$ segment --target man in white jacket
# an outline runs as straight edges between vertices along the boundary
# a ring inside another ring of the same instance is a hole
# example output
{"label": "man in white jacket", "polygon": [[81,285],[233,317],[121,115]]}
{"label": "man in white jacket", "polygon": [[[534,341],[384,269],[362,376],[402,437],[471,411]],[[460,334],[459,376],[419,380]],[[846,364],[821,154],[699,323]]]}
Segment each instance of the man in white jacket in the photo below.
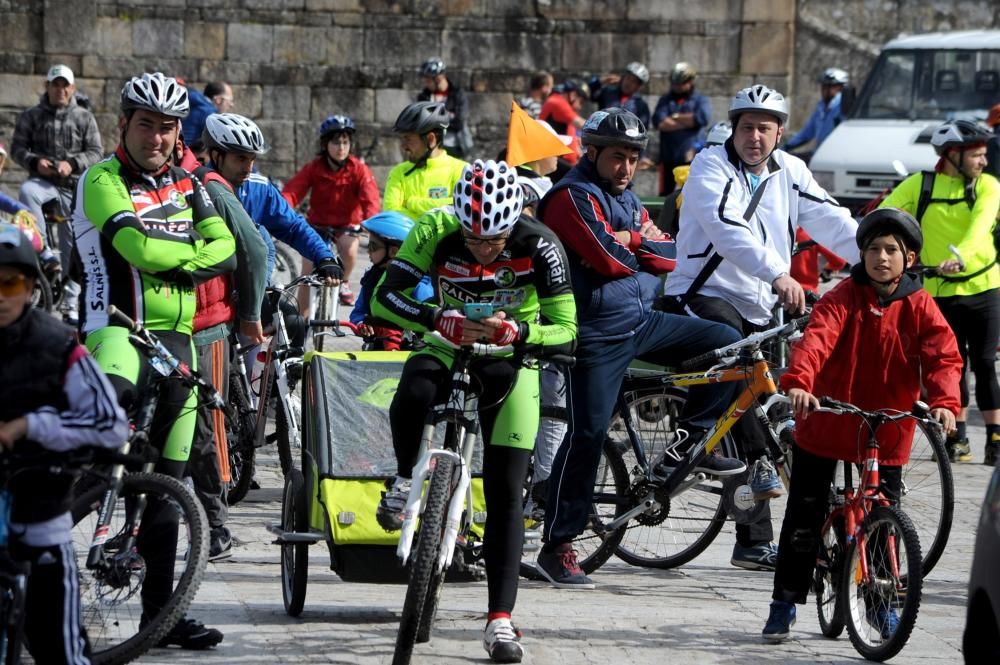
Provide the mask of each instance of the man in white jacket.
{"label": "man in white jacket", "polygon": [[[677,265],[664,290],[668,307],[702,318],[727,323],[746,335],[767,327],[778,303],[791,312],[801,312],[806,305],[804,289],[788,274],[797,228],[801,225],[815,240],[843,257],[856,256],[855,235],[857,225],[851,214],[816,183],[803,161],[776,148],[788,117],[788,103],[780,93],[760,84],[741,90],[731,101],[729,115],[734,134],[723,145],[708,148],[696,156],[685,185],[677,243]],[[766,433],[755,417],[741,419],[736,436],[748,463],[753,463],[749,482],[756,500],[767,500],[781,494],[781,484],[766,454]],[[777,552],[767,508],[754,524],[737,524],[737,540],[730,563],[747,569],[774,570]]]}

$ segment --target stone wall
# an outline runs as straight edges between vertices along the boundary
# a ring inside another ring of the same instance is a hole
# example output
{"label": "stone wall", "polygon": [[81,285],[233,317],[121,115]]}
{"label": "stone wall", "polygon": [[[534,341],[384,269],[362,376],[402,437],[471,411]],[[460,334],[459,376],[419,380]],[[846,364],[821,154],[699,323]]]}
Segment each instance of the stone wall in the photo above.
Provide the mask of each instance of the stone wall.
{"label": "stone wall", "polygon": [[[234,86],[236,110],[257,120],[274,149],[261,163],[262,172],[285,179],[314,153],[317,123],[333,111],[351,114],[359,127],[359,147],[369,152],[378,177],[400,157],[389,129],[397,114],[419,89],[418,65],[429,56],[442,56],[454,81],[470,91],[472,123],[480,155],[493,156],[504,143],[511,99],[524,93],[528,78],[539,69],[551,70],[557,78],[607,73],[635,59],[646,63],[652,74],[647,96],[651,108],[668,86],[667,76],[675,61],[688,60],[699,70],[699,87],[711,97],[717,116],[722,117],[731,92],[756,80],[787,88],[793,63],[794,0],[610,0],[584,3],[571,0],[399,0],[43,0],[0,0],[0,127],[8,143],[17,112],[37,102],[47,68],[57,61],[69,65],[77,75],[79,88],[92,98],[107,151],[117,145],[116,118],[118,95],[124,79],[147,69],[182,76],[199,88],[208,80],[226,80]],[[8,187],[25,176],[15,167],[3,177]],[[641,178],[641,191],[653,194],[651,173]]]}
{"label": "stone wall", "polygon": [[[136,0],[0,0],[0,130],[8,144],[17,112],[37,102],[48,66],[58,62],[68,64],[78,76],[78,87],[92,98],[107,151],[117,145],[116,118],[119,90],[125,78],[148,69],[182,76],[199,89],[208,80],[226,80],[234,86],[236,110],[257,120],[274,149],[261,163],[262,172],[285,179],[314,153],[317,123],[333,111],[351,114],[360,128],[358,144],[380,177],[400,156],[389,128],[401,108],[413,98],[420,84],[417,68],[426,57],[442,56],[454,81],[470,91],[472,122],[480,156],[494,156],[504,142],[511,98],[522,94],[532,73],[547,68],[559,78],[607,73],[633,60],[644,61],[653,73],[646,96],[651,108],[666,89],[669,70],[678,59],[691,62],[699,71],[699,88],[711,97],[716,119],[722,119],[733,91],[757,81],[788,92],[793,102],[792,129],[804,123],[819,93],[812,79],[824,67],[836,64],[862,80],[879,45],[901,31],[1000,26],[1000,4],[987,0],[711,0],[606,0],[598,3],[569,0]],[[9,192],[25,175],[13,167],[2,178]],[[639,193],[654,193],[652,173],[639,177]]]}

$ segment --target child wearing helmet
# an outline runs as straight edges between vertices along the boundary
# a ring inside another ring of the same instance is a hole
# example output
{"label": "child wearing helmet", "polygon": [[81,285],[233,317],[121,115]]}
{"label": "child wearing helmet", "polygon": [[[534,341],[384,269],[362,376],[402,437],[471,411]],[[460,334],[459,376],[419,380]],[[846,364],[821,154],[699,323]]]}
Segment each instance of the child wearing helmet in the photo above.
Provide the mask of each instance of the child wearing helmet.
{"label": "child wearing helmet", "polygon": [[[356,128],[350,116],[330,115],[321,124],[319,130],[319,149],[315,158],[304,166],[285,185],[282,195],[294,208],[309,197],[308,223],[326,239],[333,238],[343,265],[344,277],[340,292],[341,305],[355,304],[355,298],[348,284],[357,259],[361,221],[379,213],[381,206],[379,191],[373,175],[368,166],[351,152]],[[300,290],[299,300],[303,313],[308,312],[310,291],[307,287]],[[303,272],[313,268],[308,260],[304,260]]]}
{"label": "child wearing helmet", "polygon": [[[795,604],[804,604],[812,582],[819,536],[829,499],[829,491],[838,459],[859,462],[865,453],[858,446],[858,423],[854,419],[825,413],[809,414],[819,404],[816,396],[828,396],[868,410],[886,408],[910,411],[924,386],[931,414],[948,431],[953,429],[960,404],[957,383],[962,364],[955,338],[946,320],[915,274],[906,271],[916,262],[923,241],[920,227],[908,212],[883,207],[862,219],[856,235],[861,261],[852,268],[851,275],[824,296],[814,308],[803,338],[793,349],[790,366],[780,380],[798,419],[792,456],[796,462],[779,543],[770,615],[762,634],[766,641],[779,642],[787,638],[795,617]],[[895,500],[900,496],[901,468],[908,460],[915,424],[912,419],[879,430],[880,470],[885,495]],[[895,630],[894,608],[872,618],[885,636]]]}
{"label": "child wearing helmet", "polygon": [[[349,318],[350,322],[360,327],[360,333],[364,338],[376,338],[373,350],[396,351],[403,347],[403,331],[382,321],[375,320],[371,315],[371,301],[375,287],[382,277],[390,261],[395,257],[413,226],[414,222],[400,212],[388,211],[374,216],[362,222],[361,226],[368,232],[369,238],[367,249],[372,266],[362,276],[357,300]],[[423,303],[433,297],[433,289],[429,277],[425,276],[413,290],[413,299]]]}

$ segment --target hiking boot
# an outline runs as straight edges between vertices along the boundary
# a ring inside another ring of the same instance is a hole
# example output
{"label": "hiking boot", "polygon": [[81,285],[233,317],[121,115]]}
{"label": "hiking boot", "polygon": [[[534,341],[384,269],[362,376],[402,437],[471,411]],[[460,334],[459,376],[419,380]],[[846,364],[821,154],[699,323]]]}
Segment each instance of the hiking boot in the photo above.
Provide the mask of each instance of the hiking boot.
{"label": "hiking boot", "polygon": [[796,622],[796,608],[794,604],[789,602],[775,600],[770,603],[770,613],[762,633],[763,640],[767,642],[778,643],[784,641],[789,635],[791,626]]}
{"label": "hiking boot", "polygon": [[391,485],[387,483],[387,491],[382,493],[382,498],[376,510],[376,520],[380,526],[388,532],[400,530],[404,519],[403,514],[409,497],[411,486],[411,479],[396,476]]}
{"label": "hiking boot", "polygon": [[348,283],[346,281],[341,283],[339,297],[341,306],[353,306],[355,303],[355,295],[351,290]]}
{"label": "hiking boot", "polygon": [[223,526],[212,529],[210,536],[210,548],[208,561],[218,561],[230,558],[233,552],[233,542],[229,530]]}
{"label": "hiking boot", "polygon": [[971,447],[967,438],[961,439],[947,439],[946,444],[950,459],[952,463],[966,463],[972,461]]}
{"label": "hiking boot", "polygon": [[483,646],[493,662],[502,663],[520,663],[523,656],[523,648],[519,641],[521,634],[519,630],[513,626],[509,618],[498,618],[489,622],[484,629]]}
{"label": "hiking boot", "polygon": [[888,640],[897,629],[899,625],[899,618],[894,608],[882,606],[877,608],[869,608],[866,612],[866,619],[873,627],[879,631],[880,635],[883,640]]}
{"label": "hiking boot", "polygon": [[749,570],[774,571],[776,567],[778,551],[777,547],[774,543],[766,542],[748,547],[743,547],[737,542],[734,547],[731,559],[731,565]]}
{"label": "hiking boot", "polygon": [[563,543],[547,553],[544,549],[538,555],[535,568],[556,588],[573,589],[593,589],[595,585],[579,566],[577,559],[577,553],[573,548],[571,543]]}
{"label": "hiking boot", "polygon": [[180,619],[171,631],[158,642],[157,647],[165,648],[175,645],[187,650],[203,650],[211,648],[223,641],[224,637],[223,633],[216,629],[208,628],[199,621],[185,617]]}
{"label": "hiking boot", "polygon": [[766,457],[761,457],[754,464],[751,471],[749,484],[754,501],[762,501],[781,496],[783,492],[781,480],[772,462]]}

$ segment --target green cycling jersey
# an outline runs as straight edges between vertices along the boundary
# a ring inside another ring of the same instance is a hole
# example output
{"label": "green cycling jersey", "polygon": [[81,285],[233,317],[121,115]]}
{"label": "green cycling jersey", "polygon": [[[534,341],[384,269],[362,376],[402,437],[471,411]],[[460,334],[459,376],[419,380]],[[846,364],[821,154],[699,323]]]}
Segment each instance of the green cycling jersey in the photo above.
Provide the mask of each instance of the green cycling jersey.
{"label": "green cycling jersey", "polygon": [[410,160],[397,165],[388,173],[382,204],[383,210],[400,212],[415,220],[423,214],[440,207],[450,204],[455,185],[460,179],[466,162],[444,153],[442,156],[429,158],[424,165],[417,167]]}

